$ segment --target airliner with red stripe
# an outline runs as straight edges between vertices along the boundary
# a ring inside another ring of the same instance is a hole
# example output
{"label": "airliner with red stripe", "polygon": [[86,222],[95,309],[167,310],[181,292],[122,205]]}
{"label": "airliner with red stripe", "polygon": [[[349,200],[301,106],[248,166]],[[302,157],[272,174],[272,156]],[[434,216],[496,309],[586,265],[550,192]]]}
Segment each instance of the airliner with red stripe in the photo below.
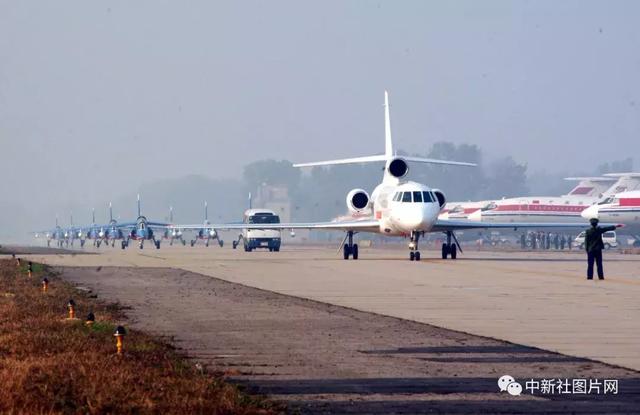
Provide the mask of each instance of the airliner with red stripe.
{"label": "airliner with red stripe", "polygon": [[635,246],[640,246],[640,190],[619,193],[605,199],[598,203],[584,210],[581,215],[585,219],[598,218],[601,222],[618,223],[625,225],[620,231],[633,235],[636,239]]}
{"label": "airliner with red stripe", "polygon": [[[449,218],[465,218],[471,220],[494,223],[529,222],[545,223],[550,222],[583,223],[585,218],[580,214],[587,208],[599,202],[603,197],[607,198],[622,190],[635,190],[640,189],[640,173],[613,173],[601,178],[593,177],[569,178],[565,180],[580,180],[580,182],[569,194],[557,197],[527,197],[511,198],[493,201],[469,202],[455,205],[447,214]],[[608,185],[607,189],[603,190],[604,183]]]}
{"label": "airliner with red stripe", "polygon": [[[442,215],[443,218],[458,219],[465,219],[473,217],[477,221],[485,212],[494,211],[496,215],[521,214],[529,210],[533,214],[544,212],[551,213],[555,211],[563,213],[557,217],[572,216],[568,213],[575,211],[579,214],[584,207],[597,202],[607,192],[613,188],[612,183],[616,182],[616,177],[569,177],[564,180],[580,182],[567,194],[557,197],[552,196],[526,197],[516,199],[488,200],[473,202],[452,202],[448,203]],[[562,209],[556,209],[554,205],[562,205]],[[566,209],[567,205],[571,205],[571,209]]]}

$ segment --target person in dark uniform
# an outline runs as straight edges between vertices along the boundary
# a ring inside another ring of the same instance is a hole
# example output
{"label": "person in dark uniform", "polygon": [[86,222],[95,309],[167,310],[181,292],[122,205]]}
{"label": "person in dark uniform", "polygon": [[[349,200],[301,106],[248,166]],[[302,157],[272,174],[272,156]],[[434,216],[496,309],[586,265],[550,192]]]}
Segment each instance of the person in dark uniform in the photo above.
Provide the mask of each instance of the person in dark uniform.
{"label": "person in dark uniform", "polygon": [[566,240],[564,235],[562,235],[560,241],[561,250],[564,250],[565,248]]}
{"label": "person in dark uniform", "polygon": [[605,232],[614,230],[621,225],[600,227],[598,224],[598,218],[592,218],[590,221],[591,226],[585,233],[585,249],[588,256],[587,279],[589,280],[593,279],[593,272],[594,262],[596,263],[599,280],[604,280],[604,274],[602,260],[602,251],[604,247],[602,236]]}

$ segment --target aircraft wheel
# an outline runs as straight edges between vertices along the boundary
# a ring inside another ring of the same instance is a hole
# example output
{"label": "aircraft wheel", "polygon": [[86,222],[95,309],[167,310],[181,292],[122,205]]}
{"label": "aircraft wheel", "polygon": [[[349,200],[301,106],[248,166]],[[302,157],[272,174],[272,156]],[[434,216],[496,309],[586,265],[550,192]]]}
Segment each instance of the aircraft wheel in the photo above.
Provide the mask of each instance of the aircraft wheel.
{"label": "aircraft wheel", "polygon": [[208,240],[205,244],[206,248],[207,247],[209,246],[209,242]]}
{"label": "aircraft wheel", "polygon": [[124,250],[126,247],[126,243],[125,241],[121,241],[121,248]]}
{"label": "aircraft wheel", "polygon": [[183,238],[181,241],[183,246],[186,246],[186,242]]}
{"label": "aircraft wheel", "polygon": [[190,246],[193,247],[195,243],[195,241],[193,240],[190,241]]}
{"label": "aircraft wheel", "polygon": [[155,241],[155,243],[156,249],[160,249],[160,246],[161,242],[162,241],[159,240]]}
{"label": "aircraft wheel", "polygon": [[235,249],[236,249],[238,244],[237,245],[237,241],[233,241],[232,244],[232,248]]}
{"label": "aircraft wheel", "polygon": [[101,244],[101,241],[97,241],[96,244],[97,248],[99,248]]}
{"label": "aircraft wheel", "polygon": [[139,246],[139,250],[140,248],[142,251],[143,247],[143,245],[142,242]]}
{"label": "aircraft wheel", "polygon": [[273,252],[273,248],[269,247],[271,248],[267,248],[269,249],[269,252]]}
{"label": "aircraft wheel", "polygon": [[416,261],[420,261],[421,258],[420,253],[421,252],[417,251],[415,253],[415,259]]}
{"label": "aircraft wheel", "polygon": [[345,244],[343,247],[343,254],[344,260],[348,260],[351,253],[351,250],[349,246]]}
{"label": "aircraft wheel", "polygon": [[352,248],[352,259],[357,260],[358,258],[358,245],[356,244],[354,244]]}
{"label": "aircraft wheel", "polygon": [[222,248],[224,246],[224,242],[223,240],[219,240],[219,246]]}
{"label": "aircraft wheel", "polygon": [[80,241],[81,247],[82,248],[83,248],[85,243],[85,241],[83,240]]}
{"label": "aircraft wheel", "polygon": [[442,259],[447,259],[449,252],[449,246],[445,243],[443,243],[442,246]]}
{"label": "aircraft wheel", "polygon": [[457,246],[455,243],[451,245],[450,250],[451,259],[454,259],[454,261],[457,257]]}
{"label": "aircraft wheel", "polygon": [[280,251],[280,247],[278,247],[274,248],[275,253],[276,252],[279,252]]}
{"label": "aircraft wheel", "polygon": [[409,257],[410,261],[414,261],[415,259],[415,253],[414,251],[410,251]]}

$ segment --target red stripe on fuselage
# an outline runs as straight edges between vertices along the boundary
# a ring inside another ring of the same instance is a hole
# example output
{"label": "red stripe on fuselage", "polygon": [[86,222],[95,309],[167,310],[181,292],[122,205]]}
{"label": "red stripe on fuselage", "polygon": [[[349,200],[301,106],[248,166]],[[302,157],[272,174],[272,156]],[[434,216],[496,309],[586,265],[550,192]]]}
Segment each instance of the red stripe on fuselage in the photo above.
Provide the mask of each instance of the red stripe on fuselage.
{"label": "red stripe on fuselage", "polygon": [[621,198],[619,202],[619,206],[640,206],[640,198]]}
{"label": "red stripe on fuselage", "polygon": [[555,205],[533,204],[515,204],[511,205],[500,205],[496,208],[489,211],[516,211],[521,212],[525,211],[540,212],[571,212],[580,213],[589,206],[582,205],[578,206],[572,205]]}

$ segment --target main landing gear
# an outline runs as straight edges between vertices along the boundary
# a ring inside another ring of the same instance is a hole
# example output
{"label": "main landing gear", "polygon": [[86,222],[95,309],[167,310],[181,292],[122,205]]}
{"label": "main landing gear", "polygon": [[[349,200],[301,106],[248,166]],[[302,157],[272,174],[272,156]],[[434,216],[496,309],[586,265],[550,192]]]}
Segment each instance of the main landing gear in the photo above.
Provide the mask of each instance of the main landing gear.
{"label": "main landing gear", "polygon": [[457,248],[458,246],[457,241],[452,243],[452,239],[453,235],[451,231],[447,231],[447,242],[442,244],[442,259],[447,259],[448,255],[452,259],[457,259]]}
{"label": "main landing gear", "polygon": [[[160,249],[160,247],[161,241],[154,238],[152,239],[151,239],[156,249]],[[144,245],[144,239],[140,239],[139,249],[143,249]]]}
{"label": "main landing gear", "polygon": [[216,234],[216,236],[212,238],[210,237],[207,238],[205,244],[206,247],[208,247],[210,243],[210,241],[215,240],[219,241],[218,242],[219,247],[223,248],[224,242],[225,241],[221,240]]}
{"label": "main landing gear", "polygon": [[239,234],[239,236],[237,240],[232,241],[232,248],[235,249],[238,247],[243,238],[242,234]]}
{"label": "main landing gear", "polygon": [[354,231],[348,231],[346,237],[347,241],[343,246],[343,256],[345,260],[348,260],[350,256],[355,260],[359,259],[358,258],[358,245],[353,243],[353,239]]}
{"label": "main landing gear", "polygon": [[175,238],[172,237],[170,240],[170,246],[174,246],[173,245],[174,240],[177,240],[182,243],[183,246],[187,245],[186,244],[186,240],[181,237]]}

